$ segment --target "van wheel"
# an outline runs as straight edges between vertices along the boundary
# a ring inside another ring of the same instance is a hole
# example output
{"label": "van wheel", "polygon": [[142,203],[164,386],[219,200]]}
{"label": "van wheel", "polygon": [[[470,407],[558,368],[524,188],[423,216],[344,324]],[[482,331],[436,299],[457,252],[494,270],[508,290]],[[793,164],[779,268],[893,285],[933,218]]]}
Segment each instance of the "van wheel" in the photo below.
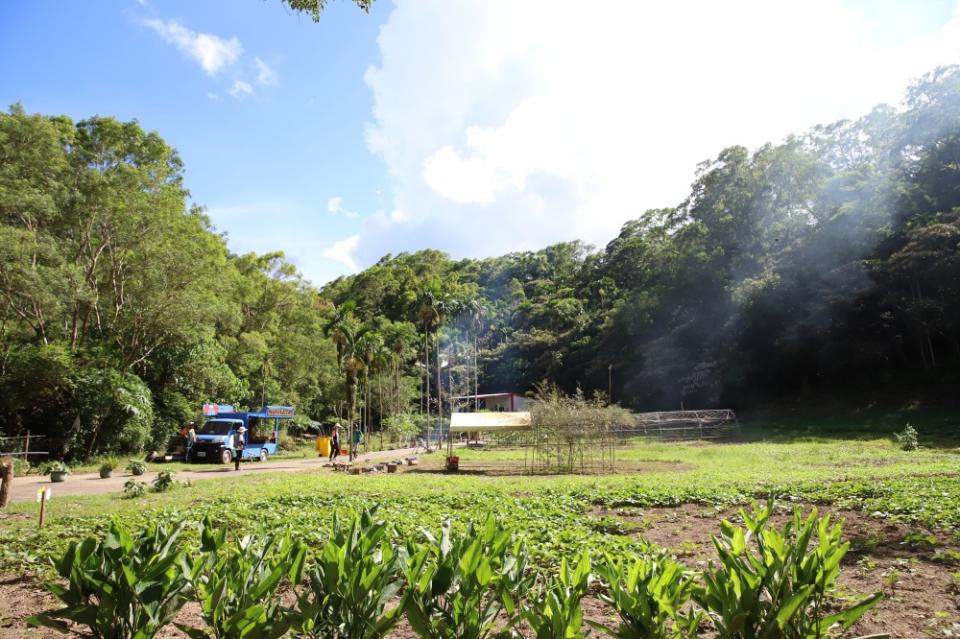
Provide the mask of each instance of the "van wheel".
{"label": "van wheel", "polygon": [[259,460],[262,462],[266,462],[268,458],[268,451],[265,449],[261,449],[260,452],[259,456]]}
{"label": "van wheel", "polygon": [[229,449],[225,449],[221,451],[220,461],[224,464],[228,464],[233,462],[233,452]]}

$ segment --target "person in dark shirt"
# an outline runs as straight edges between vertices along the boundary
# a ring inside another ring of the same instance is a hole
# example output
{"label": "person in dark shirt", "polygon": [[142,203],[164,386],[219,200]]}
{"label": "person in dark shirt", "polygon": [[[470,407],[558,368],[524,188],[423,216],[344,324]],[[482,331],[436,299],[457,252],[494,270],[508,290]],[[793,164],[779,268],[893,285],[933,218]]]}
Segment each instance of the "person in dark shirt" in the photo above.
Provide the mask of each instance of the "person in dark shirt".
{"label": "person in dark shirt", "polygon": [[332,462],[339,456],[341,447],[340,440],[339,425],[335,423],[332,427],[331,440],[331,447],[329,461]]}
{"label": "person in dark shirt", "polygon": [[239,472],[240,466],[240,461],[243,454],[245,443],[245,434],[246,430],[244,426],[241,425],[234,434],[234,440],[233,445],[235,452],[234,463],[235,461],[235,470]]}

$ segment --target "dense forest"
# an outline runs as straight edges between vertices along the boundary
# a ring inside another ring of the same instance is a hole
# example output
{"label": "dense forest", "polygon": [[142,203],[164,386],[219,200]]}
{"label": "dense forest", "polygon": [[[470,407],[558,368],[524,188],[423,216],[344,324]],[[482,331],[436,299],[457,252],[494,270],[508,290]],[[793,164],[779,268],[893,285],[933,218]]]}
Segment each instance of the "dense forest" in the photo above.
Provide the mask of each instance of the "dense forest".
{"label": "dense forest", "polygon": [[51,448],[73,458],[159,446],[206,401],[255,407],[267,402],[296,404],[302,425],[310,420],[358,419],[374,430],[390,418],[421,412],[426,388],[435,412],[438,381],[447,407],[452,396],[508,390],[526,392],[545,379],[565,390],[612,393],[613,400],[631,409],[754,405],[812,397],[909,395],[960,383],[960,67],[946,67],[914,82],[900,107],[880,106],[859,120],[836,122],[755,150],[732,146],[698,167],[688,198],[674,207],[649,210],[623,225],[620,234],[599,251],[576,240],[536,251],[478,260],[454,260],[436,249],[385,257],[366,270],[315,289],[280,253],[235,255],[199,207],[190,207],[180,157],[160,136],[132,123],[98,116],[83,121],[29,114],[18,104],[0,116],[0,425],[3,433],[48,435]]}

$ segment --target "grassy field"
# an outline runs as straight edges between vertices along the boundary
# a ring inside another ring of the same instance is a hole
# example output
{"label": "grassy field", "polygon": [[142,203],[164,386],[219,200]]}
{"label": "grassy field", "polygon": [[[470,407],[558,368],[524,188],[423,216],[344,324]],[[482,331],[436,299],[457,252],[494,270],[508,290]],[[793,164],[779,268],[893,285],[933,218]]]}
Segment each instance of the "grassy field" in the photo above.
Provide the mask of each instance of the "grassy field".
{"label": "grassy field", "polygon": [[461,450],[461,475],[439,473],[440,454],[425,458],[424,466],[405,468],[396,475],[350,476],[328,472],[242,476],[231,482],[200,482],[132,500],[116,494],[59,499],[52,503],[46,528],[36,530],[36,503],[14,504],[0,523],[0,571],[39,570],[73,538],[104,527],[112,514],[135,524],[157,521],[198,521],[208,515],[228,523],[240,533],[287,529],[320,538],[332,522],[333,513],[376,504],[404,530],[426,525],[438,526],[445,517],[459,524],[482,518],[491,509],[531,536],[544,564],[555,562],[558,550],[573,551],[575,547],[624,543],[620,535],[609,536],[585,513],[593,506],[638,508],[692,503],[723,507],[775,496],[780,500],[830,504],[846,509],[857,509],[911,525],[948,531],[960,529],[960,477],[956,473],[960,455],[950,446],[902,452],[888,438],[870,439],[804,438],[800,440],[719,444],[691,443],[637,443],[617,451],[619,474],[582,476],[523,476],[523,451]]}
{"label": "grassy field", "polygon": [[[616,553],[641,548],[648,538],[682,558],[700,561],[706,556],[694,547],[715,532],[722,517],[736,518],[735,507],[774,497],[783,512],[797,505],[861,517],[874,524],[863,524],[854,545],[866,557],[876,547],[904,548],[908,555],[890,555],[891,571],[900,573],[896,561],[933,562],[947,581],[960,558],[960,476],[957,472],[960,452],[942,431],[932,446],[904,452],[890,439],[848,429],[824,436],[789,436],[777,429],[744,432],[747,441],[728,443],[653,443],[638,441],[617,450],[618,474],[586,476],[524,476],[521,450],[461,450],[461,474],[441,473],[442,454],[424,455],[422,466],[402,468],[400,473],[351,476],[324,469],[311,473],[241,475],[234,481],[200,482],[133,499],[114,494],[53,500],[46,528],[37,530],[36,503],[14,504],[0,522],[0,574],[49,575],[49,559],[61,553],[69,542],[91,532],[104,530],[114,515],[136,529],[157,521],[198,523],[207,515],[236,533],[259,535],[290,531],[317,548],[326,537],[336,514],[349,515],[359,508],[374,506],[405,535],[419,535],[422,528],[437,529],[446,518],[460,529],[492,512],[526,538],[538,570],[553,570],[562,557],[573,557],[582,550]],[[953,612],[944,619],[939,610],[926,610],[932,624],[953,623]]]}

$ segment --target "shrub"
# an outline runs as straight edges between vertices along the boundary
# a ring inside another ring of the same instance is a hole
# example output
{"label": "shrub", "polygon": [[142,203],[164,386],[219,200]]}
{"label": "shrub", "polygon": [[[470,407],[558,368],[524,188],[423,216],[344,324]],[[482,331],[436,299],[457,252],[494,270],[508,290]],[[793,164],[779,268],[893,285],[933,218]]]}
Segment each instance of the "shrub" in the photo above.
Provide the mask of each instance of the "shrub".
{"label": "shrub", "polygon": [[182,552],[179,547],[182,526],[172,532],[161,526],[153,527],[134,537],[115,519],[104,539],[91,537],[72,545],[55,565],[59,576],[67,582],[66,587],[51,582],[45,587],[63,604],[62,608],[31,617],[27,622],[33,626],[46,626],[66,634],[72,631],[67,622],[89,628],[91,636],[104,639],[149,639],[172,620],[185,602],[189,586]]}
{"label": "shrub", "polygon": [[142,475],[146,470],[146,465],[143,461],[137,460],[131,460],[127,465],[126,469],[135,475]]}
{"label": "shrub", "polygon": [[20,457],[14,457],[12,461],[13,465],[13,469],[15,476],[23,476],[29,473],[31,467],[30,463],[26,460]]}
{"label": "shrub", "polygon": [[909,422],[905,427],[903,431],[895,434],[896,441],[902,450],[907,451],[913,451],[919,449],[918,435],[917,431]]}
{"label": "shrub", "polygon": [[304,568],[305,548],[301,543],[269,537],[256,544],[250,536],[239,539],[237,544],[227,546],[225,529],[215,530],[208,518],[201,533],[201,555],[193,561],[190,575],[207,629],[202,630],[178,624],[177,627],[194,639],[233,639],[239,637],[254,639],[273,639],[285,635],[294,620],[281,606],[278,590],[285,576],[293,583],[299,583]]}
{"label": "shrub", "polygon": [[410,560],[406,572],[408,590],[406,608],[408,621],[415,632],[423,639],[484,639],[497,627],[499,633],[507,632],[521,619],[518,601],[532,583],[532,577],[526,575],[527,557],[525,546],[508,531],[499,526],[491,514],[480,529],[472,524],[464,537],[452,535],[449,521],[444,523],[439,541],[427,533],[428,544],[409,547]]}
{"label": "shrub", "polygon": [[153,487],[156,492],[165,492],[174,486],[175,482],[174,478],[176,474],[172,471],[166,470],[162,470],[157,475],[157,476],[153,481]]}
{"label": "shrub", "polygon": [[805,520],[798,509],[781,531],[766,527],[772,508],[772,501],[764,508],[755,508],[753,515],[740,511],[747,531],[724,520],[721,524],[721,535],[713,540],[721,562],[717,568],[712,564],[703,574],[704,586],[693,589],[693,598],[705,609],[715,625],[717,637],[721,639],[745,639],[755,637],[805,638],[826,636],[829,629],[836,625],[845,630],[877,603],[882,595],[877,593],[844,610],[826,615],[826,596],[835,586],[842,559],[849,547],[849,543],[841,543],[841,525],[830,526],[830,517],[818,518],[815,508]]}
{"label": "shrub", "polygon": [[141,481],[131,479],[126,481],[123,488],[123,493],[126,498],[137,498],[143,496],[146,492],[146,484]]}
{"label": "shrub", "polygon": [[384,431],[392,443],[402,443],[408,441],[417,436],[420,432],[420,427],[415,420],[414,416],[404,413],[394,415],[384,420]]}
{"label": "shrub", "polygon": [[316,559],[316,567],[308,573],[308,587],[298,597],[295,627],[307,637],[340,637],[354,639],[381,639],[394,626],[403,610],[402,604],[385,613],[386,605],[400,589],[403,583],[401,578],[405,555],[398,553],[389,540],[389,529],[383,521],[375,520],[372,512],[367,511],[354,517],[350,526],[343,525],[335,514],[333,533]]}
{"label": "shrub", "polygon": [[620,617],[620,624],[615,627],[589,622],[590,626],[618,639],[676,639],[696,637],[701,614],[682,611],[690,597],[693,585],[693,575],[684,573],[684,568],[678,562],[663,556],[635,556],[624,559],[614,558],[607,555],[604,562],[597,567],[597,572],[606,587],[600,598],[614,608]]}

